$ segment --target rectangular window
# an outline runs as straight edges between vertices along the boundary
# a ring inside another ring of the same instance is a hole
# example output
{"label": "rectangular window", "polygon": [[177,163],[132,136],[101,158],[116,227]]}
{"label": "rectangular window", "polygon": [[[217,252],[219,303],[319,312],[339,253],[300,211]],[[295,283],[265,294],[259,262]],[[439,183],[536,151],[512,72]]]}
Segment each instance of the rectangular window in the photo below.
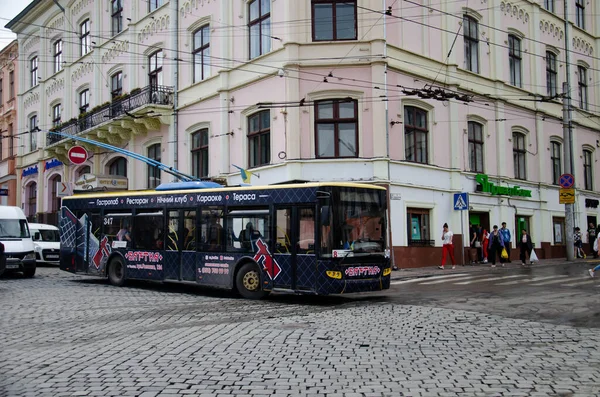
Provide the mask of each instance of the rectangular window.
{"label": "rectangular window", "polygon": [[210,33],[209,26],[207,25],[202,27],[195,32],[193,36],[194,46],[193,54],[194,72],[194,82],[198,82],[207,78],[210,76]]}
{"label": "rectangular window", "polygon": [[555,0],[544,0],[544,8],[549,11],[552,12],[556,11],[555,10]]}
{"label": "rectangular window", "polygon": [[552,174],[552,183],[558,186],[560,177],[562,174],[562,160],[561,162],[562,149],[561,144],[557,142],[551,142],[551,152]]}
{"label": "rectangular window", "polygon": [[117,34],[122,31],[122,13],[123,9],[122,4],[122,0],[111,0],[111,32],[113,36]]}
{"label": "rectangular window", "polygon": [[163,81],[162,67],[163,65],[163,54],[162,50],[160,50],[155,52],[149,56],[149,82],[151,87],[156,88],[163,85]]}
{"label": "rectangular window", "polygon": [[52,107],[52,123],[53,127],[58,127],[61,123],[61,106],[62,105],[58,104]]}
{"label": "rectangular window", "polygon": [[469,168],[471,172],[484,173],[483,160],[484,156],[483,149],[484,145],[483,136],[483,126],[479,123],[470,121],[468,124],[468,132],[469,154]]}
{"label": "rectangular window", "polygon": [[592,171],[593,163],[592,152],[588,150],[583,150],[584,173],[584,186],[585,190],[593,190],[593,169]]}
{"label": "rectangular window", "polygon": [[89,88],[85,90],[81,91],[79,95],[79,113],[82,114],[87,112],[89,108],[89,101],[90,95]]}
{"label": "rectangular window", "polygon": [[0,79],[0,106],[4,105],[3,104],[3,79]]}
{"label": "rectangular window", "polygon": [[576,0],[576,26],[582,29],[585,29],[585,0]]}
{"label": "rectangular window", "polygon": [[[29,86],[33,87],[37,85],[38,83],[38,59],[37,57],[33,57],[30,61],[30,81],[31,85]],[[13,98],[14,96],[14,91],[12,96]],[[14,83],[13,81],[13,85],[14,87]]]}
{"label": "rectangular window", "polygon": [[[9,72],[9,100],[14,98],[15,97],[14,80],[14,71],[10,71],[12,72]],[[37,80],[37,75],[36,78]]]}
{"label": "rectangular window", "polygon": [[478,34],[478,22],[472,17],[465,15],[463,18],[464,46],[465,67],[468,70],[475,73],[479,73],[478,52],[479,43]]}
{"label": "rectangular window", "polygon": [[62,44],[62,40],[57,40],[53,45],[53,57],[54,73],[56,73],[62,70],[63,68],[63,63]]}
{"label": "rectangular window", "polygon": [[271,51],[271,30],[270,7],[271,0],[253,0],[248,4],[249,10],[249,20],[248,24],[249,32],[249,46],[250,60]]}
{"label": "rectangular window", "polygon": [[13,133],[14,135],[13,129],[13,125],[12,123],[8,125],[9,146],[9,157],[13,157],[14,155],[14,138]]}
{"label": "rectangular window", "polygon": [[158,250],[164,248],[164,235],[163,231],[164,225],[164,217],[162,209],[157,208],[155,209],[149,209],[137,210],[134,219],[131,234],[134,248],[141,250]]}
{"label": "rectangular window", "polygon": [[90,24],[90,20],[86,19],[80,26],[80,55],[83,56],[91,51],[91,47]]}
{"label": "rectangular window", "polygon": [[116,97],[120,96],[122,93],[122,72],[119,71],[112,76],[111,77],[111,99],[113,99]]}
{"label": "rectangular window", "polygon": [[[147,180],[147,185],[150,190],[160,185],[161,181],[160,169],[154,166],[148,165],[147,168],[148,179]],[[161,162],[161,144],[155,144],[148,147],[147,153],[147,157],[151,159]]]}
{"label": "rectangular window", "polygon": [[517,87],[522,87],[522,67],[521,40],[513,35],[509,35],[509,60],[510,80],[510,84]]}
{"label": "rectangular window", "polygon": [[579,103],[580,101],[579,107],[584,110],[588,110],[589,106],[588,97],[587,72],[586,68],[582,66],[578,66],[578,81]]}
{"label": "rectangular window", "polygon": [[553,241],[554,245],[564,245],[566,241],[565,232],[565,218],[561,217],[552,217],[553,231]]}
{"label": "rectangular window", "polygon": [[224,210],[220,207],[203,207],[201,212],[200,229],[200,240],[201,242],[200,251],[208,251],[219,252],[225,250],[225,238],[223,224],[224,226]]}
{"label": "rectangular window", "polygon": [[37,212],[37,184],[33,183],[29,185],[28,190],[28,215],[29,217],[33,217]]}
{"label": "rectangular window", "polygon": [[37,149],[37,132],[38,120],[37,116],[33,115],[29,120],[30,150],[31,151],[33,151]]}
{"label": "rectangular window", "polygon": [[331,158],[354,157],[358,157],[358,106],[356,100],[328,100],[315,102],[315,146],[317,158]]}
{"label": "rectangular window", "polygon": [[357,7],[356,0],[312,0],[312,35],[313,41],[326,41],[353,40],[357,40]]}
{"label": "rectangular window", "polygon": [[208,129],[202,129],[196,132],[192,136],[192,175],[201,178],[206,178],[209,174],[208,170],[209,162],[209,150],[208,152],[209,144],[209,136]]}
{"label": "rectangular window", "polygon": [[164,4],[164,0],[149,0],[149,12],[151,12],[157,9],[163,5]]}
{"label": "rectangular window", "polygon": [[405,130],[405,154],[406,160],[419,163],[428,164],[428,135],[427,112],[419,108],[408,106],[404,110],[405,116],[404,122]]}
{"label": "rectangular window", "polygon": [[521,133],[514,132],[512,135],[513,139],[513,150],[514,170],[516,179],[526,179],[526,156],[525,135]]}
{"label": "rectangular window", "polygon": [[270,212],[268,207],[253,207],[251,211],[246,208],[236,208],[228,207],[226,238],[227,236],[227,251],[252,253],[257,252],[256,242],[261,239],[268,244],[270,243]]}
{"label": "rectangular window", "polygon": [[249,161],[249,166],[250,168],[268,164],[270,163],[270,110],[265,110],[248,117],[248,139]]}
{"label": "rectangular window", "polygon": [[557,73],[556,56],[554,53],[547,51],[546,54],[546,67],[547,89],[547,96],[553,97],[557,95]]}
{"label": "rectangular window", "polygon": [[429,246],[435,244],[430,238],[430,210],[413,208],[407,208],[407,228],[408,246]]}

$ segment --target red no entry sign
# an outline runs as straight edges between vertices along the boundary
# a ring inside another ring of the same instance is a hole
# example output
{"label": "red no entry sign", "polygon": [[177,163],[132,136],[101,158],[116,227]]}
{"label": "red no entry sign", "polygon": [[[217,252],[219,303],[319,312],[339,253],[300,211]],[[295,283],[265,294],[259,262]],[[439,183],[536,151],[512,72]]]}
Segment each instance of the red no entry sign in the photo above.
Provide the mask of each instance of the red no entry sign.
{"label": "red no entry sign", "polygon": [[88,154],[84,147],[79,146],[75,146],[71,148],[70,148],[68,152],[68,157],[72,164],[82,164],[87,160],[88,156]]}

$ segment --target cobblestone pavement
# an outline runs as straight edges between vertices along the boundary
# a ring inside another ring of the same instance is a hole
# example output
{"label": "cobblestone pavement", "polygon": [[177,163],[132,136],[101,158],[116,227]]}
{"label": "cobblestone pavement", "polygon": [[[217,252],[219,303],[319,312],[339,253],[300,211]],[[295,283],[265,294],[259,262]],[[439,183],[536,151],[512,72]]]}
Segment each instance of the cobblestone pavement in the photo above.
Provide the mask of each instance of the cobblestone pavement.
{"label": "cobblestone pavement", "polygon": [[0,396],[259,396],[322,396],[373,397],[377,396],[532,395],[539,396],[600,395],[600,335],[596,329],[558,325],[459,310],[392,303],[362,295],[358,298],[278,298],[257,302],[232,298],[227,294],[185,287],[183,293],[174,288],[151,284],[141,284],[120,288],[63,273],[54,268],[42,268],[34,279],[12,277],[0,279]]}

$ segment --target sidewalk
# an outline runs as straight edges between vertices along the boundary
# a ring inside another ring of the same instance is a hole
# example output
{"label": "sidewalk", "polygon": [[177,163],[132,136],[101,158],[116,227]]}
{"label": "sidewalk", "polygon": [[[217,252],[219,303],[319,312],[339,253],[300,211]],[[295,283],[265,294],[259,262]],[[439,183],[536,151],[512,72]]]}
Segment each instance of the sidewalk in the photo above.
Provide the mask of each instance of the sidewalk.
{"label": "sidewalk", "polygon": [[[436,266],[432,266],[419,268],[410,268],[404,269],[400,268],[397,270],[392,271],[391,279],[395,280],[426,277],[455,273],[469,273],[488,272],[491,270],[490,263],[485,264],[482,263],[473,265],[457,265],[454,271],[451,265],[447,265],[443,271]],[[550,259],[546,259],[525,267],[522,266],[519,260],[506,263],[504,268],[498,262],[495,269],[504,269],[533,268],[549,266],[553,266],[575,264],[585,264],[587,268],[591,268],[600,263],[600,259],[594,259],[589,257],[585,259],[577,259],[571,262],[566,260],[566,258]]]}

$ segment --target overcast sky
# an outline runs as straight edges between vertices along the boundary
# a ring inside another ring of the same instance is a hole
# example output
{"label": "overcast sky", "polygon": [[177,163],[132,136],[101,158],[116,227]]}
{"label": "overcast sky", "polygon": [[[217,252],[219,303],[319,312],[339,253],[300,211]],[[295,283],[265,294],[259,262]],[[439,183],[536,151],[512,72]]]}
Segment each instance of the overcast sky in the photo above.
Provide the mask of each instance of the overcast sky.
{"label": "overcast sky", "polygon": [[3,48],[13,40],[16,39],[16,35],[15,35],[9,30],[3,27],[21,11],[26,8],[30,1],[31,0],[0,0],[0,49]]}

